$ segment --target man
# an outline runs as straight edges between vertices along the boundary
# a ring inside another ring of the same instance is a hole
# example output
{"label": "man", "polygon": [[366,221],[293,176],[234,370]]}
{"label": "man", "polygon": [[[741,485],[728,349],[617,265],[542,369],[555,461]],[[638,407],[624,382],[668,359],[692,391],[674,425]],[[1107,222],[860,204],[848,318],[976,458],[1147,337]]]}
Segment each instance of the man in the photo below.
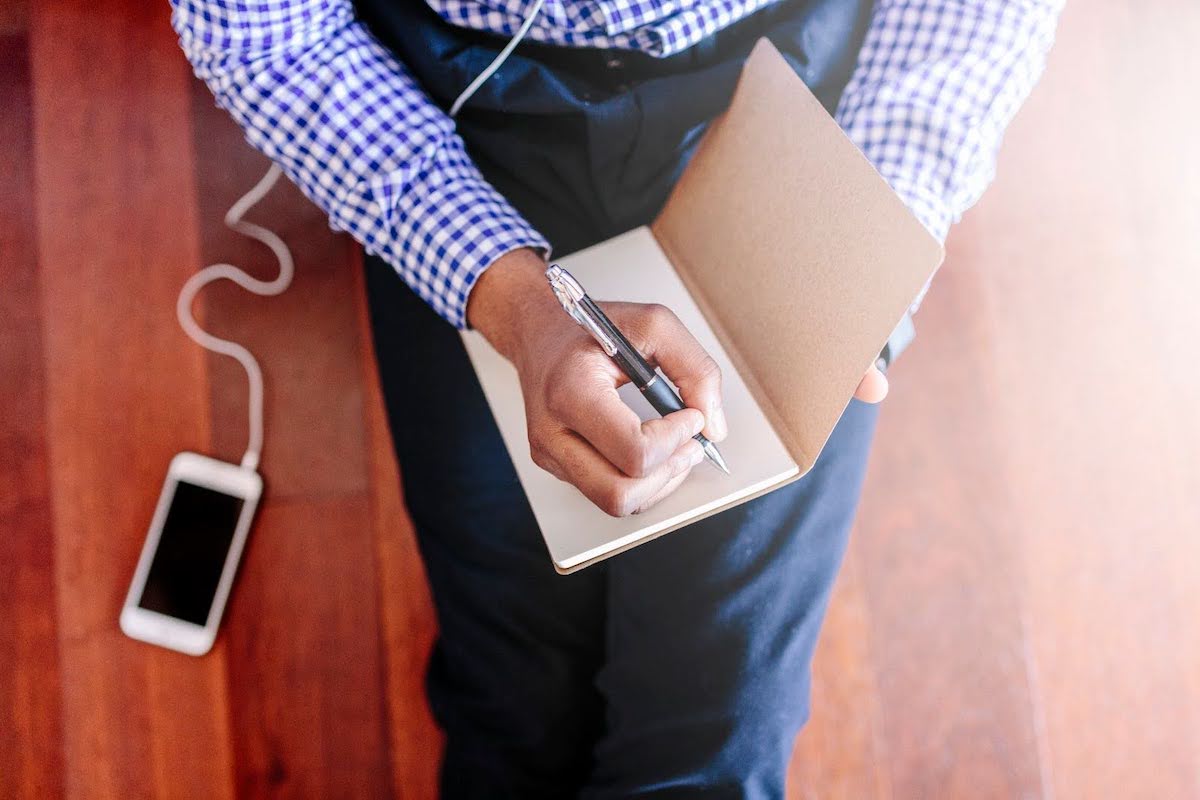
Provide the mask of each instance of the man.
{"label": "man", "polygon": [[[793,738],[807,714],[809,662],[857,500],[876,412],[868,403],[852,402],[814,469],[803,480],[569,577],[555,574],[454,327],[474,326],[514,364],[522,381],[534,460],[614,515],[637,512],[674,490],[700,458],[692,434],[724,439],[719,373],[669,309],[614,303],[608,311],[679,386],[688,409],[642,425],[616,398],[617,369],[559,309],[542,276],[548,251],[569,252],[653,219],[704,129],[729,100],[743,60],[760,35],[770,38],[920,220],[940,239],[989,182],[1002,131],[1040,73],[1058,12],[1056,0],[775,0],[549,0],[538,10],[532,0],[263,0],[177,0],[173,21],[194,68],[257,145],[371,254],[367,268],[377,354],[406,495],[431,583],[441,632],[428,675],[431,704],[447,735],[442,791],[449,797],[780,797]],[[531,15],[527,38],[452,120],[445,111]],[[860,400],[877,401],[887,392],[883,374],[873,368],[858,389]],[[913,335],[908,322],[894,334],[879,362],[886,368]]]}

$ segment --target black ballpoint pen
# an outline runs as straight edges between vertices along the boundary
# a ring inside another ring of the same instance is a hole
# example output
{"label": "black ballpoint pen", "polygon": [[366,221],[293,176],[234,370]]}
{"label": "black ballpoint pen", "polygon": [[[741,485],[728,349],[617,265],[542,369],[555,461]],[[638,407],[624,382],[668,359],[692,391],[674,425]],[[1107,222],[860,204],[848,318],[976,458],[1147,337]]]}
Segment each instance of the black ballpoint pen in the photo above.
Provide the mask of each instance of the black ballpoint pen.
{"label": "black ballpoint pen", "polygon": [[[658,413],[664,416],[683,409],[685,405],[670,385],[644,358],[587,294],[577,280],[558,264],[551,264],[545,273],[554,293],[566,312],[589,333],[639,389]],[[692,437],[701,445],[707,458],[727,475],[730,471],[715,444],[701,434]]]}

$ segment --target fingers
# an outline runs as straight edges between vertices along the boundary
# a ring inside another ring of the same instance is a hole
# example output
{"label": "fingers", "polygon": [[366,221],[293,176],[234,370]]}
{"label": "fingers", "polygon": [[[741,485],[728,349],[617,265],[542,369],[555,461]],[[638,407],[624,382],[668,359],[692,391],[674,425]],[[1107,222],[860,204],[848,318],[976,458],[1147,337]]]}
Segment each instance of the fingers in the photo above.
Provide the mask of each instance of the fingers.
{"label": "fingers", "polygon": [[[611,515],[622,516],[649,508],[676,489],[694,465],[703,459],[703,449],[691,438],[703,429],[712,440],[724,438],[727,427],[721,405],[721,375],[715,362],[672,313],[660,306],[618,303],[609,305],[616,323],[651,362],[658,364],[679,389],[686,408],[666,416],[642,422],[616,392],[623,378],[617,365],[579,331],[563,329],[535,341],[540,360],[515,359],[525,395],[531,456],[537,465],[579,488],[593,503]],[[521,369],[529,364],[545,365],[544,369]]]}
{"label": "fingers", "polygon": [[690,468],[689,470],[673,478],[639,508],[635,513],[640,513],[656,505],[676,490],[690,474]]}
{"label": "fingers", "polygon": [[855,397],[863,402],[872,403],[879,403],[885,398],[888,392],[889,385],[886,377],[876,366],[872,365],[865,374],[855,392]]}
{"label": "fingers", "polygon": [[727,436],[727,422],[723,411],[721,392],[722,378],[719,366],[672,311],[663,306],[651,304],[637,307],[631,314],[633,331],[627,331],[646,358],[658,364],[678,389],[682,400],[688,407],[700,410],[705,416],[704,436],[714,441],[721,441]]}
{"label": "fingers", "polygon": [[669,494],[703,458],[703,450],[697,442],[689,438],[662,463],[641,478],[633,478],[625,475],[588,443],[572,432],[564,430],[546,443],[545,447],[534,451],[534,461],[561,479],[578,487],[585,496],[609,515],[620,517],[645,510]]}
{"label": "fingers", "polygon": [[697,410],[688,408],[664,417],[642,422],[638,416],[620,397],[615,388],[611,386],[597,386],[591,394],[577,392],[552,410],[563,425],[577,433],[626,476],[641,478],[650,474],[705,426],[704,416]]}

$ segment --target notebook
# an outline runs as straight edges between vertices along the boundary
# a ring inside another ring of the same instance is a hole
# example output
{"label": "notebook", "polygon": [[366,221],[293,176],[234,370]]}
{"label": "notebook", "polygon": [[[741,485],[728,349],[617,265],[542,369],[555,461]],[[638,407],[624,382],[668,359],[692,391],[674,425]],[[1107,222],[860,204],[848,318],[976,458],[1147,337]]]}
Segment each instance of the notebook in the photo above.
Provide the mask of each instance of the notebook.
{"label": "notebook", "polygon": [[[538,468],[530,459],[520,385],[514,368],[476,332],[464,332],[464,342],[556,568],[569,573],[796,480],[812,467],[860,380],[941,260],[944,252],[845,135],[774,47],[764,38],[749,56],[728,110],[712,124],[656,221],[559,260],[596,299],[662,303],[673,310],[721,366],[729,437],[719,446],[733,474],[727,476],[702,461],[675,493],[642,514],[615,519],[591,504],[579,491]],[[654,413],[637,390],[626,385],[621,395],[645,419]]]}

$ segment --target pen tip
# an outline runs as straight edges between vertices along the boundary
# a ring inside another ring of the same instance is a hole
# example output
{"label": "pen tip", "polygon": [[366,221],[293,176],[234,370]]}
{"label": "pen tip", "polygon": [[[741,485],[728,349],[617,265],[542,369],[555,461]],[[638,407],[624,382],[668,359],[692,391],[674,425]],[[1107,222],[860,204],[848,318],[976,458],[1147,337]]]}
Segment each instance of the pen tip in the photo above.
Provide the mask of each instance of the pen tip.
{"label": "pen tip", "polygon": [[731,473],[725,461],[716,447],[711,442],[707,442],[704,447],[705,453],[710,461],[727,475]]}

